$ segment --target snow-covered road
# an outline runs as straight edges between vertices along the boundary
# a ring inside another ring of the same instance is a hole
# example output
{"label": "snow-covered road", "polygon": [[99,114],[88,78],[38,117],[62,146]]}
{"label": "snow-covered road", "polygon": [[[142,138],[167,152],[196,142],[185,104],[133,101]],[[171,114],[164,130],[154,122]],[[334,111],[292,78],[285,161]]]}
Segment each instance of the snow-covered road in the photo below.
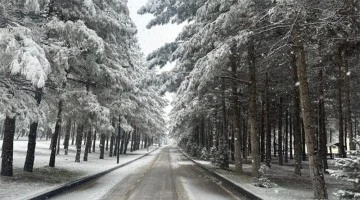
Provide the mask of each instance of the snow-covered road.
{"label": "snow-covered road", "polygon": [[228,190],[222,186],[221,182],[211,176],[195,165],[178,151],[176,147],[169,146],[160,149],[133,163],[123,167],[95,180],[80,186],[64,194],[51,198],[55,199],[117,199],[149,200],[152,199],[156,200],[183,199],[205,200],[216,199],[246,199]]}

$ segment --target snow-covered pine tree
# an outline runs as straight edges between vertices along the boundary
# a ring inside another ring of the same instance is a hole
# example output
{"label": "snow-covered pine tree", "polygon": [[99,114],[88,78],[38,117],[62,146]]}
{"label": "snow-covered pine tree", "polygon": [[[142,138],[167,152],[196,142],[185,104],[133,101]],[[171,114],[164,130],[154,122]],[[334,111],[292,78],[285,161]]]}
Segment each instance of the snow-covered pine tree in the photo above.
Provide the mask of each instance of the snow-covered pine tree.
{"label": "snow-covered pine tree", "polygon": [[[49,165],[53,167],[55,166],[55,157],[56,143],[61,127],[63,117],[64,103],[75,103],[70,101],[67,101],[63,98],[75,91],[84,95],[90,94],[89,88],[95,81],[82,78],[85,77],[89,77],[98,71],[101,66],[100,60],[101,61],[104,51],[104,43],[102,39],[98,37],[95,31],[90,29],[81,21],[71,22],[73,21],[68,21],[65,23],[54,18],[47,25],[48,32],[50,37],[49,40],[54,41],[59,41],[58,46],[54,45],[58,50],[53,58],[55,58],[53,62],[57,69],[58,76],[53,76],[52,82],[59,85],[61,88],[60,100],[58,102],[58,111],[55,129],[52,139],[52,151]],[[80,104],[85,106],[94,105],[90,103],[88,104]],[[66,47],[62,47],[62,45],[66,45]],[[93,97],[89,96],[89,100]],[[84,121],[87,122],[88,118]],[[82,98],[86,99],[88,98],[84,97]],[[79,99],[75,99],[77,102]]]}
{"label": "snow-covered pine tree", "polygon": [[[197,67],[201,67],[204,79],[220,82],[219,77],[228,75],[221,74],[230,70],[230,64],[229,60],[230,54],[230,46],[236,45],[237,40],[241,42],[237,45],[246,45],[246,43],[241,41],[246,41],[247,36],[252,34],[248,32],[239,32],[242,24],[253,15],[250,11],[254,10],[256,12],[252,7],[251,1],[247,2],[239,2],[231,1],[221,2],[209,0],[199,3],[199,8],[194,16],[187,19],[195,21],[187,26],[177,39],[179,43],[171,58],[173,60],[177,60],[177,64],[171,73],[172,79],[168,80],[165,85],[171,86],[185,84],[184,80],[191,78],[190,82],[196,82],[195,87],[191,88],[192,94],[194,95],[191,99],[199,95],[197,90],[200,90],[196,84],[205,84],[200,74],[192,80],[191,73],[197,73]],[[223,131],[222,129],[224,144],[228,137],[227,119],[223,117],[222,122],[223,123]],[[146,9],[151,13],[158,11],[155,15],[157,17],[161,10],[157,4],[162,4],[158,2],[154,5],[152,9]],[[260,162],[254,162],[254,173],[256,174],[260,165]],[[160,63],[156,60],[164,60],[151,55],[148,59],[152,59],[154,63]],[[222,106],[222,117],[226,115],[227,107]],[[228,84],[226,84],[223,90],[228,90]],[[253,147],[256,147],[255,138]],[[176,10],[180,13],[184,10]],[[185,78],[188,72],[191,74]],[[161,49],[156,54],[161,53]],[[139,11],[143,13],[144,9]],[[255,159],[259,156],[253,156]],[[254,128],[254,136],[256,131]],[[169,59],[169,56],[164,57]],[[216,68],[218,70],[211,70]],[[256,150],[251,152],[257,152]]]}
{"label": "snow-covered pine tree", "polygon": [[[316,130],[324,131],[315,127],[324,125],[311,117],[324,118],[324,112],[315,112],[314,102],[319,100],[312,99],[317,95],[334,100],[334,95],[329,94],[322,94],[321,90],[333,92],[334,84],[331,77],[323,89],[316,87],[320,84],[318,79],[319,69],[323,69],[328,77],[339,76],[338,80],[342,82],[344,74],[340,70],[345,70],[349,51],[332,51],[333,47],[344,40],[356,45],[356,40],[352,40],[350,35],[358,30],[351,25],[358,23],[351,16],[351,10],[356,9],[356,1],[337,2],[333,1],[271,1],[267,0],[253,1],[197,1],[197,10],[194,15],[189,14],[188,19],[192,21],[179,36],[173,49],[165,46],[154,53],[149,57],[153,64],[163,65],[167,61],[177,61],[176,67],[168,74],[163,76],[173,77],[164,84],[172,91],[177,90],[176,102],[174,102],[172,134],[177,137],[185,140],[196,139],[198,131],[195,123],[199,105],[195,102],[204,100],[210,103],[213,98],[205,98],[221,87],[219,79],[213,78],[204,83],[207,77],[223,76],[219,72],[229,71],[229,64],[227,60],[231,55],[231,50],[221,51],[221,48],[236,46],[235,52],[239,55],[238,66],[241,79],[250,80],[252,92],[247,93],[251,98],[252,108],[250,114],[242,113],[243,117],[251,116],[251,123],[253,140],[251,142],[252,152],[258,152],[258,143],[260,138],[256,134],[256,108],[258,96],[256,94],[266,93],[267,121],[266,132],[271,133],[270,124],[278,123],[274,114],[270,112],[270,108],[275,105],[272,99],[278,99],[292,94],[293,98],[286,100],[288,104],[294,106],[295,144],[297,164],[296,173],[300,173],[299,155],[306,157],[305,148],[305,135],[311,170],[311,179],[313,183],[315,198],[327,198],[325,183],[322,174],[323,169],[322,165],[324,158],[324,142],[326,138],[323,133],[319,133],[320,139],[313,137]],[[188,11],[187,9],[177,9],[181,2],[169,2],[152,0],[139,13],[155,13],[155,18],[148,27],[166,22],[172,17]],[[253,175],[257,175],[259,164],[256,154],[253,154]],[[295,111],[302,111],[305,124],[304,129],[306,134],[300,135],[300,112]],[[220,107],[213,104],[208,110],[214,111],[213,115],[218,116],[221,112]],[[214,65],[212,57],[221,63],[220,70],[212,70]],[[330,66],[335,64],[341,66],[338,76]],[[258,80],[263,80],[267,77],[267,86],[253,84]],[[222,129],[214,116],[214,126],[211,130]],[[349,97],[347,96],[347,114],[351,120],[350,112]],[[249,88],[240,84],[237,89],[242,92]],[[346,78],[347,95],[349,88],[349,78]],[[219,103],[221,98],[218,92],[215,98]],[[206,85],[209,90],[201,90],[201,85]],[[273,127],[272,130],[276,131],[284,127]],[[215,52],[226,52],[217,57]],[[242,134],[246,140],[246,129]],[[347,28],[343,25],[350,21]],[[270,148],[267,148],[269,160]],[[300,86],[297,82],[301,77]],[[217,85],[212,88],[210,83]],[[348,122],[349,134],[351,127]],[[169,57],[169,51],[174,53]],[[325,102],[325,108],[330,104]],[[267,141],[271,139],[269,133]],[[262,88],[268,91],[263,93]],[[307,69],[312,72],[305,73]],[[206,106],[205,102],[199,104]],[[349,4],[354,5],[349,9]],[[344,136],[339,136],[342,141]],[[341,100],[341,94],[337,97]],[[337,57],[338,61],[332,59]],[[299,86],[300,91],[295,88]],[[194,75],[200,71],[199,75]]]}
{"label": "snow-covered pine tree", "polygon": [[[158,135],[164,133],[164,120],[160,110],[165,103],[157,94],[153,88],[153,83],[140,81],[151,73],[143,69],[146,67],[135,37],[136,28],[130,19],[126,5],[127,1],[60,1],[44,0],[22,1],[10,1],[2,0],[0,4],[1,13],[0,18],[2,68],[0,72],[1,80],[1,113],[6,115],[4,148],[5,162],[2,162],[2,175],[12,175],[12,144],[16,129],[27,127],[32,123],[29,138],[29,148],[24,170],[31,171],[33,166],[36,137],[36,122],[41,119],[41,126],[48,130],[51,123],[55,125],[50,166],[55,166],[55,151],[62,124],[63,118],[75,117],[79,119],[77,123],[85,122],[100,131],[103,139],[104,134],[114,130],[109,121],[123,112],[121,128],[128,132],[133,129],[130,124],[139,126],[143,133]],[[111,103],[123,96],[120,107],[111,107]],[[46,93],[45,104],[39,104],[42,93]],[[78,126],[78,136],[82,135],[85,127]],[[135,115],[136,111],[145,112],[139,114]]]}
{"label": "snow-covered pine tree", "polygon": [[[38,108],[41,100],[41,93],[50,72],[50,64],[46,56],[45,51],[41,45],[42,34],[38,34],[39,28],[32,19],[33,15],[27,17],[27,10],[32,11],[28,4],[22,4],[14,2],[1,2],[2,16],[3,22],[0,27],[1,35],[1,54],[3,67],[0,72],[2,77],[1,88],[3,90],[1,112],[6,114],[5,127],[3,146],[4,155],[3,157],[1,174],[5,176],[12,176],[13,146],[13,142],[15,131],[15,122],[17,117],[20,120],[28,119],[32,124],[30,129],[27,162],[23,170],[32,171],[32,164],[34,160],[34,154],[37,125],[40,115]],[[18,22],[22,19],[13,12],[21,8],[24,8],[25,21],[21,26]],[[33,92],[35,95],[35,100],[32,96]],[[29,26],[25,28],[24,24]],[[31,31],[28,27],[32,27]],[[4,6],[8,8],[5,10]]]}
{"label": "snow-covered pine tree", "polygon": [[[97,42],[88,43],[89,46],[81,46],[88,44],[76,43],[78,39],[83,40],[75,36],[77,34],[68,34],[67,38],[64,38],[67,43],[78,45],[79,57],[71,60],[69,74],[69,82],[76,85],[80,83],[80,88],[82,83],[82,87],[87,86],[87,90],[101,97],[107,97],[99,99],[101,105],[105,105],[112,100],[117,99],[122,92],[126,90],[131,90],[132,84],[130,80],[125,78],[133,71],[124,68],[131,67],[130,56],[130,49],[136,42],[134,35],[136,29],[130,20],[125,1],[110,1],[106,2],[94,1],[83,2],[80,4],[73,2],[62,3],[57,1],[50,3],[50,11],[54,15],[58,16],[61,30],[61,26],[62,21],[66,21],[66,25],[80,22],[74,20],[81,20],[85,21],[84,28],[84,40],[87,32],[94,35],[89,39],[95,39],[98,37],[103,46],[98,48]],[[103,52],[94,57],[91,51],[88,51],[93,48],[98,50],[93,53]],[[110,90],[118,90],[114,93],[111,93]],[[55,31],[58,25],[54,23]],[[89,81],[87,77],[93,77]],[[81,58],[85,55],[85,59]]]}
{"label": "snow-covered pine tree", "polygon": [[[9,10],[9,14],[5,13],[7,24],[17,20],[16,16],[11,18],[8,16],[21,8],[26,16],[30,15],[31,19],[47,19],[46,24],[37,36],[47,41],[41,44],[45,53],[51,57],[50,63],[53,67],[49,82],[51,96],[46,100],[51,104],[55,103],[57,108],[57,116],[53,141],[57,140],[64,117],[76,116],[89,124],[99,124],[97,130],[107,132],[114,129],[110,126],[110,118],[119,113],[129,114],[133,112],[136,105],[129,97],[136,94],[138,89],[136,83],[143,77],[139,77],[139,68],[145,67],[144,63],[137,61],[142,59],[135,36],[136,29],[129,16],[125,1],[88,1],[84,2],[66,1],[29,1],[25,2],[5,2],[6,6],[10,5],[15,8]],[[124,105],[115,112],[107,108],[113,100],[118,99],[124,92]],[[56,141],[52,147],[53,152],[50,161],[52,167],[55,163],[55,157]],[[125,117],[122,124],[123,129],[132,130]],[[162,119],[155,112],[152,117],[156,119]],[[86,106],[75,108],[71,105],[77,105]],[[31,26],[31,20],[25,24]],[[56,101],[58,96],[61,101]],[[146,117],[139,120],[147,120]],[[158,120],[154,123],[162,122]],[[90,81],[87,77],[91,77]],[[52,90],[56,88],[60,90]],[[93,123],[96,121],[101,123]]]}
{"label": "snow-covered pine tree", "polygon": [[144,14],[149,13],[155,15],[154,19],[151,20],[147,26],[149,28],[153,27],[153,26],[165,24],[170,22],[173,23],[181,23],[185,21],[190,21],[194,19],[198,10],[207,0],[197,0],[193,1],[189,0],[184,1],[178,0],[165,1],[163,0],[149,0],[146,5],[145,5],[137,12],[140,14]]}

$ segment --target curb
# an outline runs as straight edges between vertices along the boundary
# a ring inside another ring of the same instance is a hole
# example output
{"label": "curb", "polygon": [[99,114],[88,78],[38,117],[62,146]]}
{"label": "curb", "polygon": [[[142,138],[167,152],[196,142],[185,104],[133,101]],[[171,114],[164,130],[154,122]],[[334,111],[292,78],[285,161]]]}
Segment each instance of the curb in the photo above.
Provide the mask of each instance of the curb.
{"label": "curb", "polygon": [[176,148],[186,157],[198,166],[203,169],[211,175],[218,179],[222,181],[223,185],[227,187],[239,192],[247,198],[253,200],[262,200],[262,199],[254,194],[243,188],[231,180],[214,171],[211,170],[205,166],[199,163],[194,160],[180,149],[179,147]]}
{"label": "curb", "polygon": [[69,182],[61,185],[53,189],[51,189],[47,191],[24,198],[22,199],[37,200],[47,199],[56,195],[59,194],[83,184],[109,173],[120,168],[132,163],[142,158],[159,149],[159,147],[156,148],[139,157],[135,159],[119,165],[119,166],[114,167],[109,169],[102,172],[97,173],[93,175],[88,176]]}

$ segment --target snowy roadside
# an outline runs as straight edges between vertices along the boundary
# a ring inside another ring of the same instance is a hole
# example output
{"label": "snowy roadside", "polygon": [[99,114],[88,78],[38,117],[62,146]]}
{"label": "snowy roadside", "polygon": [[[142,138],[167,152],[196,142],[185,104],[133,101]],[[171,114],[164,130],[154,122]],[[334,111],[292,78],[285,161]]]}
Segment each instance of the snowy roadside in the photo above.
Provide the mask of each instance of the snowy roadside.
{"label": "snowy roadside", "polygon": [[[273,164],[271,170],[267,173],[267,177],[279,186],[275,188],[262,188],[252,185],[258,181],[251,177],[251,164],[243,164],[244,174],[238,174],[234,172],[234,165],[230,164],[230,170],[223,170],[212,165],[210,161],[206,161],[189,156],[183,149],[180,150],[196,163],[209,170],[249,192],[263,199],[270,200],[276,200],[309,199],[313,199],[313,193],[307,161],[303,163],[302,176],[296,176],[292,174],[294,169],[291,165],[281,166],[277,164]],[[339,198],[333,194],[336,190],[349,187],[349,183],[337,179],[329,175],[325,174],[325,178],[327,186],[329,198],[331,200],[337,200]],[[330,162],[330,166],[333,166],[333,160],[328,162]]]}
{"label": "snowy roadside", "polygon": [[[61,148],[60,154],[56,157],[56,167],[54,168],[48,167],[48,164],[50,156],[50,151],[49,149],[50,141],[41,140],[37,141],[36,149],[36,153],[33,173],[24,172],[23,167],[25,159],[27,146],[27,140],[14,140],[14,177],[0,177],[0,199],[25,199],[30,196],[56,188],[63,184],[107,170],[119,166],[116,162],[116,157],[108,157],[109,152],[105,150],[105,159],[101,160],[99,158],[99,141],[97,141],[95,153],[89,153],[89,157],[87,162],[75,163],[75,146],[73,145],[69,146],[69,154],[66,156]],[[120,155],[120,161],[119,165],[141,157],[148,152],[146,149],[142,149],[132,152],[128,151],[126,155]],[[157,147],[151,147],[149,150],[150,151]],[[84,152],[84,146],[81,151]]]}

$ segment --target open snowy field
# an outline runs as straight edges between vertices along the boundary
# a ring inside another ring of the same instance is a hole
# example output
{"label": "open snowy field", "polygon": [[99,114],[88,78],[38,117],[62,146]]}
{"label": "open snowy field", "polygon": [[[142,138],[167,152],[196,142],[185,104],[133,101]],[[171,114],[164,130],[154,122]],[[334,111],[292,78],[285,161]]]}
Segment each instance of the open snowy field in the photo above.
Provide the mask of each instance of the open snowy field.
{"label": "open snowy field", "polygon": [[[48,167],[50,152],[49,148],[50,144],[50,140],[37,140],[34,168],[34,173],[24,172],[23,167],[26,155],[27,143],[27,138],[21,138],[14,141],[14,177],[0,177],[0,199],[23,199],[30,195],[33,195],[60,185],[61,184],[78,179],[85,176],[94,174],[117,166],[116,161],[116,157],[108,157],[108,151],[105,152],[105,160],[99,160],[99,141],[97,141],[95,153],[89,153],[88,161],[85,162],[75,163],[75,145],[69,145],[69,154],[65,156],[63,149],[60,150],[60,154],[56,156],[56,167],[54,168]],[[133,152],[128,151],[126,155],[120,155],[120,164],[127,162],[139,157],[147,152],[146,148]],[[82,150],[82,155],[84,151],[84,144]],[[151,147],[149,150],[153,149],[155,147]]]}

